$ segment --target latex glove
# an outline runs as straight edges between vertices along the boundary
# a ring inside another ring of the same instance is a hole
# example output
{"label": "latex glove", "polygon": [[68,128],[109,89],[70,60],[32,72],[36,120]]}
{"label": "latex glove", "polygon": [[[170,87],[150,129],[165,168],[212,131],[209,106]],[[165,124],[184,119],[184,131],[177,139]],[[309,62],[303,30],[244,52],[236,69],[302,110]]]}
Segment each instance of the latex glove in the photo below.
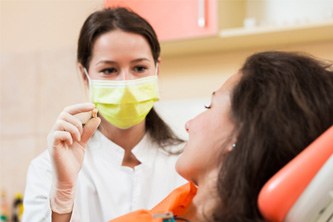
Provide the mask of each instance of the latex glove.
{"label": "latex glove", "polygon": [[54,174],[52,188],[50,198],[52,211],[61,214],[68,213],[72,211],[74,200],[74,187],[80,170],[82,166],[86,146],[88,141],[97,129],[101,120],[97,117],[89,119],[84,126],[79,118],[74,115],[84,112],[90,112],[96,107],[91,103],[84,103],[82,104],[78,104],[66,107],[59,116],[51,131],[48,136],[48,145]]}

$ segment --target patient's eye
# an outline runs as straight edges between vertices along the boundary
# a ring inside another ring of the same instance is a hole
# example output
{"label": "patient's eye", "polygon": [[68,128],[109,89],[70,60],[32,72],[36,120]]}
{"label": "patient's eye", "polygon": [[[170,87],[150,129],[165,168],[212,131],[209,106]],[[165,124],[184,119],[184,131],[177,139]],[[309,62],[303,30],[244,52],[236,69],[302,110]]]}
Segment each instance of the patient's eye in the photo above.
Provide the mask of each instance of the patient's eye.
{"label": "patient's eye", "polygon": [[214,93],[213,91],[211,101],[209,105],[207,105],[203,106],[207,109],[211,109],[212,105],[213,97],[215,95],[215,91]]}

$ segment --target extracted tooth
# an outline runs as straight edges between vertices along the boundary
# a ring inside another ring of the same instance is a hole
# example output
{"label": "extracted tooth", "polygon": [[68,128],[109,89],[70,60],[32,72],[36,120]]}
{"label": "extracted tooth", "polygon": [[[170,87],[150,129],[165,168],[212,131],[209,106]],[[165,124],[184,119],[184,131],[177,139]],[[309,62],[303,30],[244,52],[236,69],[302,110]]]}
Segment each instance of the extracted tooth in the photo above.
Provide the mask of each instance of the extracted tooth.
{"label": "extracted tooth", "polygon": [[98,109],[96,108],[95,107],[92,111],[92,118],[96,118],[98,113]]}

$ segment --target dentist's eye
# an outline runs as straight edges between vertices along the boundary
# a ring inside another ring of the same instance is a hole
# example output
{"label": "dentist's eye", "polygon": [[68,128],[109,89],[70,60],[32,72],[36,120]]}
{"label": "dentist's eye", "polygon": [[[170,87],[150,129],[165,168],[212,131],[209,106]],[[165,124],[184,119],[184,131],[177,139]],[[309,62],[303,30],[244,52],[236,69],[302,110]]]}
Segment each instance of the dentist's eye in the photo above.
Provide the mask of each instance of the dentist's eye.
{"label": "dentist's eye", "polygon": [[138,66],[134,68],[135,72],[137,72],[142,73],[146,71],[148,69],[144,66]]}
{"label": "dentist's eye", "polygon": [[211,105],[206,105],[204,106],[206,109],[210,109],[211,107]]}
{"label": "dentist's eye", "polygon": [[102,73],[106,75],[108,75],[113,74],[117,72],[117,69],[115,68],[106,68],[100,71],[102,72]]}

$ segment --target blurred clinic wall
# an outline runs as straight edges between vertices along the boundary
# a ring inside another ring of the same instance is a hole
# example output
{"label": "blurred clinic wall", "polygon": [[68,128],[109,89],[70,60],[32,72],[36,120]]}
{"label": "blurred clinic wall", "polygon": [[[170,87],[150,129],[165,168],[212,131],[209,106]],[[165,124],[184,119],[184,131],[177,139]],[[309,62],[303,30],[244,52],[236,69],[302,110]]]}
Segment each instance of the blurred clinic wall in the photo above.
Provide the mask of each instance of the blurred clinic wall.
{"label": "blurred clinic wall", "polygon": [[32,159],[46,148],[46,140],[47,134],[58,114],[67,105],[83,101],[84,95],[75,64],[75,51],[77,39],[82,23],[91,12],[103,6],[103,0],[0,0],[0,192],[5,190],[10,205],[15,194],[24,192],[25,180],[28,164]]}
{"label": "blurred clinic wall", "polygon": [[[0,159],[0,190],[5,190],[10,201],[16,192],[23,193],[25,185],[25,177],[29,162],[37,155],[46,149],[46,140],[47,134],[57,116],[65,106],[87,100],[76,67],[76,49],[77,39],[81,25],[87,16],[93,11],[103,7],[103,0],[0,0]],[[272,50],[304,51],[318,57],[333,60],[333,41],[332,32],[328,33],[320,26],[323,37],[309,38],[305,35],[299,34],[299,41],[288,42],[288,36],[278,44],[252,44],[251,39],[244,48],[236,46],[227,50],[195,51],[191,53],[182,53],[181,49],[176,53],[163,54],[164,50],[170,50],[170,43],[162,43],[162,54],[160,69],[160,81],[161,101],[156,106],[162,117],[166,119],[178,134],[186,139],[184,127],[186,120],[191,118],[201,111],[209,103],[211,92],[217,89],[229,75],[235,73],[247,56],[256,51]],[[267,10],[273,10],[269,7],[259,8],[252,4],[255,9],[248,12],[247,25],[260,20],[267,14]],[[332,19],[329,12],[323,26],[333,29]],[[333,9],[331,1],[318,0],[324,4],[328,3],[333,16]],[[251,33],[241,41],[246,41],[256,34]],[[269,12],[269,20],[275,13]],[[259,3],[259,0],[251,3]],[[229,0],[218,0],[221,2]]]}

